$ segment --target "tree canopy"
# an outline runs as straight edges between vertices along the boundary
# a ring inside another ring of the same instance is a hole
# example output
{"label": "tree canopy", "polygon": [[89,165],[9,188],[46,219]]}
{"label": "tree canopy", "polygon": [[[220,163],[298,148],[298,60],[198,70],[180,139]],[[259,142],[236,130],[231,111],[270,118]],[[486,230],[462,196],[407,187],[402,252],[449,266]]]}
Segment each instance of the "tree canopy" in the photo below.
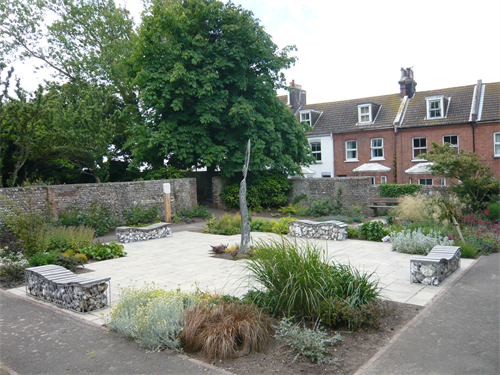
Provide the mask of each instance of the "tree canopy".
{"label": "tree canopy", "polygon": [[252,13],[229,2],[225,4],[215,0],[176,0],[168,1],[154,0],[144,14],[131,64],[136,84],[139,90],[143,120],[134,126],[130,144],[135,164],[145,163],[157,165],[166,159],[170,165],[180,168],[200,167],[219,168],[224,175],[230,176],[243,166],[245,155],[245,146],[249,138],[252,143],[252,155],[250,169],[254,171],[270,169],[292,173],[300,172],[300,165],[309,164],[313,161],[305,134],[309,127],[297,121],[290,111],[276,96],[276,90],[286,84],[282,70],[290,67],[296,59],[288,55],[295,47],[278,48]]}

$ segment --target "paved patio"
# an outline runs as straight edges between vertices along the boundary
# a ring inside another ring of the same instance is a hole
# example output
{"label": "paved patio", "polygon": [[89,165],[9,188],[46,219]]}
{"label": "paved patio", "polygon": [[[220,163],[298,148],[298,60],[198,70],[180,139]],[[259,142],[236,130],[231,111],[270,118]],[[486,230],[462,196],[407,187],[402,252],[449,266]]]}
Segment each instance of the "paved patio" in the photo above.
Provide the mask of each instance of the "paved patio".
{"label": "paved patio", "polygon": [[[203,290],[207,289],[242,296],[250,286],[245,280],[244,261],[226,260],[210,257],[211,245],[240,243],[240,235],[228,236],[205,234],[183,231],[174,233],[172,237],[148,241],[125,244],[126,257],[89,264],[85,267],[94,272],[80,275],[92,277],[107,276],[111,277],[111,300],[113,306],[118,302],[121,288],[133,285],[140,286],[148,282],[167,289],[193,290],[196,286]],[[326,250],[329,257],[342,264],[349,263],[363,272],[374,273],[383,289],[383,297],[394,301],[424,306],[450,283],[462,274],[474,260],[462,259],[461,268],[439,286],[423,286],[410,283],[410,258],[414,255],[392,252],[390,243],[378,243],[358,240],[330,241],[314,241]],[[83,315],[66,310],[60,310],[99,324],[103,324],[103,316],[109,313],[110,309]],[[266,233],[252,233],[253,240],[274,238],[280,240],[278,235]],[[25,287],[10,290],[11,292],[26,298]]]}

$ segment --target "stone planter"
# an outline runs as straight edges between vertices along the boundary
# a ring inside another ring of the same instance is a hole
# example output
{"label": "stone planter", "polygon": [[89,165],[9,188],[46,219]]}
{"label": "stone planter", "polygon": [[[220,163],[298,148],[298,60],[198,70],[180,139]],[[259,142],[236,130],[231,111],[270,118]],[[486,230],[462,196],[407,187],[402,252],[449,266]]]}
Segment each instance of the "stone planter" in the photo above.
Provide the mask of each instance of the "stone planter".
{"label": "stone planter", "polygon": [[347,224],[339,221],[332,221],[318,222],[306,220],[300,220],[289,223],[288,234],[290,236],[308,238],[313,238],[339,241],[347,239]]}
{"label": "stone planter", "polygon": [[115,233],[120,243],[128,243],[132,242],[145,241],[155,239],[168,237],[172,236],[171,223],[158,223],[143,227],[118,227],[115,229]]}

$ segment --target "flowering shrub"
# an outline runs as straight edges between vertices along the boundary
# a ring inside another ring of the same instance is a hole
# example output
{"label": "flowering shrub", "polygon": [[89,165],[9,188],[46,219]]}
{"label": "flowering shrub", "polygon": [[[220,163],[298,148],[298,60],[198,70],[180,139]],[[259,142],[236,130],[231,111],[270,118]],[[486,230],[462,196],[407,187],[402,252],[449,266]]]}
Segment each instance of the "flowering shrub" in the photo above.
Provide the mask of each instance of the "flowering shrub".
{"label": "flowering shrub", "polygon": [[[466,243],[474,245],[480,254],[496,252],[500,251],[500,221],[493,221],[489,220],[490,213],[488,207],[484,210],[479,209],[477,213],[471,213],[460,218],[460,222],[463,226],[462,232]],[[449,237],[453,238],[453,235]]]}
{"label": "flowering shrub", "polygon": [[23,252],[9,252],[7,247],[6,249],[0,250],[0,276],[4,277],[8,280],[13,281],[24,280],[24,269],[29,266],[28,260],[24,258]]}
{"label": "flowering shrub", "polygon": [[431,251],[434,246],[453,246],[454,244],[453,240],[446,236],[442,236],[439,232],[432,230],[427,235],[423,234],[420,228],[413,231],[409,230],[405,230],[401,232],[392,232],[391,234],[392,250],[404,253],[426,255]]}

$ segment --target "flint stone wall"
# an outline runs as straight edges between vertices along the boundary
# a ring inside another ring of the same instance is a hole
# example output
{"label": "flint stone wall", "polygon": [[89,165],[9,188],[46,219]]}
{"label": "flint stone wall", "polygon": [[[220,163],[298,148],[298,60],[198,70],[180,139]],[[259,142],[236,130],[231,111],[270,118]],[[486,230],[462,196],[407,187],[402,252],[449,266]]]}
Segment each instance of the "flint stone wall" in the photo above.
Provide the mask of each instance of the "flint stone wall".
{"label": "flint stone wall", "polygon": [[288,236],[307,238],[312,238],[328,240],[341,241],[347,239],[347,224],[339,221],[332,221],[318,222],[306,220],[299,220],[289,223],[288,232]]}
{"label": "flint stone wall", "polygon": [[120,243],[126,243],[142,241],[147,241],[147,240],[163,238],[172,236],[171,223],[157,223],[145,227],[141,227],[137,228],[133,227],[118,227],[115,229],[115,233]]}
{"label": "flint stone wall", "polygon": [[[56,216],[60,213],[77,205],[84,210],[89,209],[92,202],[97,201],[108,204],[119,219],[121,224],[125,224],[122,214],[123,209],[138,203],[148,208],[157,205],[160,218],[165,217],[163,183],[170,183],[171,189],[171,207],[172,215],[176,214],[179,210],[191,208],[197,205],[196,179],[192,178],[160,180],[91,184],[54,185],[50,186],[41,186],[18,188],[0,188],[0,198],[3,195],[16,205],[20,207],[26,206],[26,201],[32,208],[41,210],[48,204]],[[0,210],[9,206],[4,199],[0,199]]]}

